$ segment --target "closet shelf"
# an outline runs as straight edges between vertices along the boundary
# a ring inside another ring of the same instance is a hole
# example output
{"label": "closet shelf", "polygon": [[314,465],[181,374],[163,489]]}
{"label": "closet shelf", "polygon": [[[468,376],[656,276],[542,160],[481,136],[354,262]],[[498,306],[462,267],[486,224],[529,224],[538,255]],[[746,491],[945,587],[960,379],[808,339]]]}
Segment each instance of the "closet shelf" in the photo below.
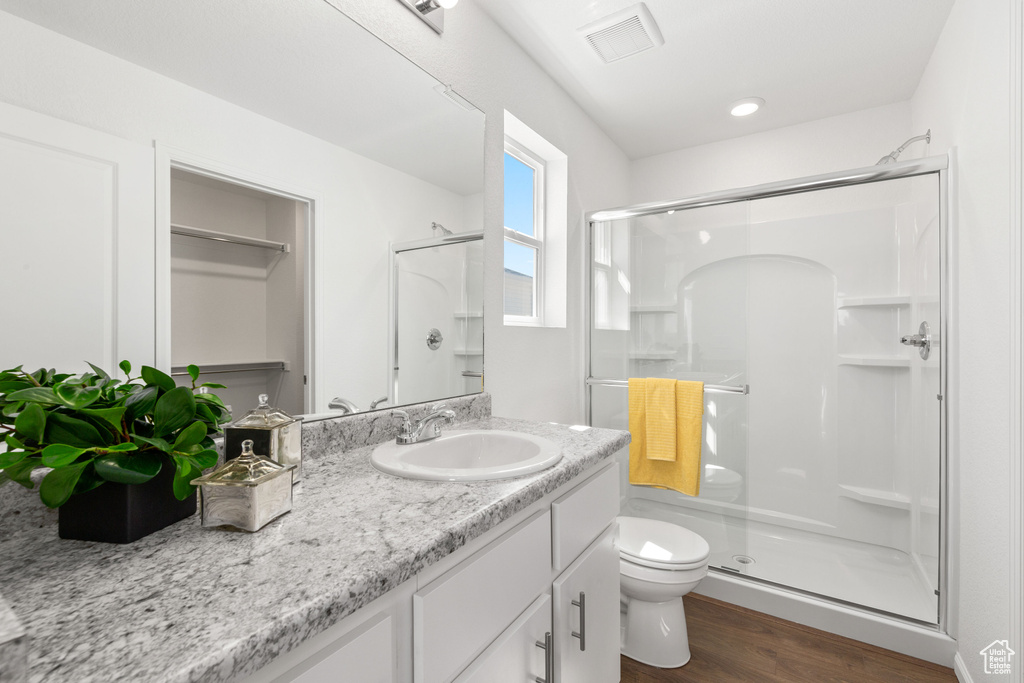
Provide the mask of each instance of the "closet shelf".
{"label": "closet shelf", "polygon": [[911,502],[909,496],[890,491],[839,484],[839,495],[843,497],[859,501],[859,502],[906,510],[910,510]]}
{"label": "closet shelf", "polygon": [[909,368],[911,365],[911,359],[902,357],[884,356],[854,355],[840,355],[837,361],[839,365],[869,366],[880,367],[905,367]]}
{"label": "closet shelf", "polygon": [[[288,362],[280,360],[264,361],[244,362],[196,364],[200,369],[202,375],[257,371],[289,371]],[[188,376],[187,365],[173,365],[171,369],[171,376]]]}
{"label": "closet shelf", "polygon": [[225,232],[204,229],[171,223],[171,234],[222,242],[268,249],[284,253],[290,253],[290,244],[243,236]]}

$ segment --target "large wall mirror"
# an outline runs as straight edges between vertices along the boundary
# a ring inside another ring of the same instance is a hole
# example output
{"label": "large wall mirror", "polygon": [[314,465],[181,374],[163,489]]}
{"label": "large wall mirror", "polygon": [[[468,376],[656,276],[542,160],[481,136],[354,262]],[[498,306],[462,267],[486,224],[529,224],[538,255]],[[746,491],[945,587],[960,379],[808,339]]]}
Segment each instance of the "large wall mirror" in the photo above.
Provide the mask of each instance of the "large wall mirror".
{"label": "large wall mirror", "polygon": [[[51,38],[60,59],[86,61],[93,47],[146,70],[138,73],[140,98],[166,95],[169,107],[138,106],[151,120],[138,121],[119,104],[104,132],[156,142],[156,362],[182,374],[185,363],[197,363],[228,388],[221,392],[237,417],[255,404],[260,392],[285,411],[326,416],[433,400],[483,390],[482,270],[484,115],[452,87],[437,80],[324,0],[254,3],[249,0],[179,0],[149,4],[131,0],[0,0],[0,10],[62,35]],[[76,111],[42,101],[27,107],[77,123]],[[9,359],[39,365],[57,363],[51,357]]]}

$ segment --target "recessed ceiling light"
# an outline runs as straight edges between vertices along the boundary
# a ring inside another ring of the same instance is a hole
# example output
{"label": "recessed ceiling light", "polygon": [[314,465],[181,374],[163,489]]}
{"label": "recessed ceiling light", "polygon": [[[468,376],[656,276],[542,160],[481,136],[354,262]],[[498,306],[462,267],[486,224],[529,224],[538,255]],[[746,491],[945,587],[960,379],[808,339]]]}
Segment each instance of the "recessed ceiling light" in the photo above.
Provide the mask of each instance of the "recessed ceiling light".
{"label": "recessed ceiling light", "polygon": [[738,117],[743,117],[754,113],[766,102],[763,98],[751,97],[736,101],[731,106],[731,115]]}

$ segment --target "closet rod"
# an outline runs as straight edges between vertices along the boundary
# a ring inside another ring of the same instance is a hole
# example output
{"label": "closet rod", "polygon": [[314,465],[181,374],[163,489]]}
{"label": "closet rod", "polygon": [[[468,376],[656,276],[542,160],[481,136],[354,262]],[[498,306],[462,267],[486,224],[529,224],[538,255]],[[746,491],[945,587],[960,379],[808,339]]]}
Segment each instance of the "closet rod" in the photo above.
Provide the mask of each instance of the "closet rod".
{"label": "closet rod", "polygon": [[[749,385],[744,384],[739,386],[720,385],[704,384],[704,393],[718,393],[739,394],[744,395],[749,394]],[[628,388],[628,380],[589,378],[585,381],[588,386],[611,386]]]}
{"label": "closet rod", "polygon": [[290,244],[242,236],[224,232],[209,230],[171,223],[171,233],[178,235],[255,247],[263,248],[286,253],[290,252]]}
{"label": "closet rod", "polygon": [[[224,363],[216,364],[197,364],[202,374],[218,374],[239,372],[260,371],[287,371],[289,366],[283,361]],[[172,366],[171,376],[188,376],[187,366]]]}

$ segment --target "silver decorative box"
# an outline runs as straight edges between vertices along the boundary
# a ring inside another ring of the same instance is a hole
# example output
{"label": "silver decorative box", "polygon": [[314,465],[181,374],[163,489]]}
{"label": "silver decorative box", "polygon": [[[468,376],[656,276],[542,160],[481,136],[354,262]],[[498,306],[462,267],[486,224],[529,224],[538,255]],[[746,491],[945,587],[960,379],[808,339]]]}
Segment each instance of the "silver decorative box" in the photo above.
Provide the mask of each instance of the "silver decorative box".
{"label": "silver decorative box", "polygon": [[252,440],[256,451],[276,463],[295,466],[293,483],[300,481],[302,456],[301,451],[301,419],[293,417],[278,409],[268,406],[268,395],[260,394],[258,407],[252,410],[225,428],[225,458],[236,458],[240,452],[242,443],[246,440]]}
{"label": "silver decorative box", "polygon": [[282,465],[253,453],[253,440],[244,440],[241,445],[242,452],[239,457],[229,460],[221,467],[209,474],[196,479],[192,482],[200,487],[201,521],[203,527],[230,526],[247,531],[254,532],[278,517],[290,511],[292,507],[292,481],[295,465]]}

